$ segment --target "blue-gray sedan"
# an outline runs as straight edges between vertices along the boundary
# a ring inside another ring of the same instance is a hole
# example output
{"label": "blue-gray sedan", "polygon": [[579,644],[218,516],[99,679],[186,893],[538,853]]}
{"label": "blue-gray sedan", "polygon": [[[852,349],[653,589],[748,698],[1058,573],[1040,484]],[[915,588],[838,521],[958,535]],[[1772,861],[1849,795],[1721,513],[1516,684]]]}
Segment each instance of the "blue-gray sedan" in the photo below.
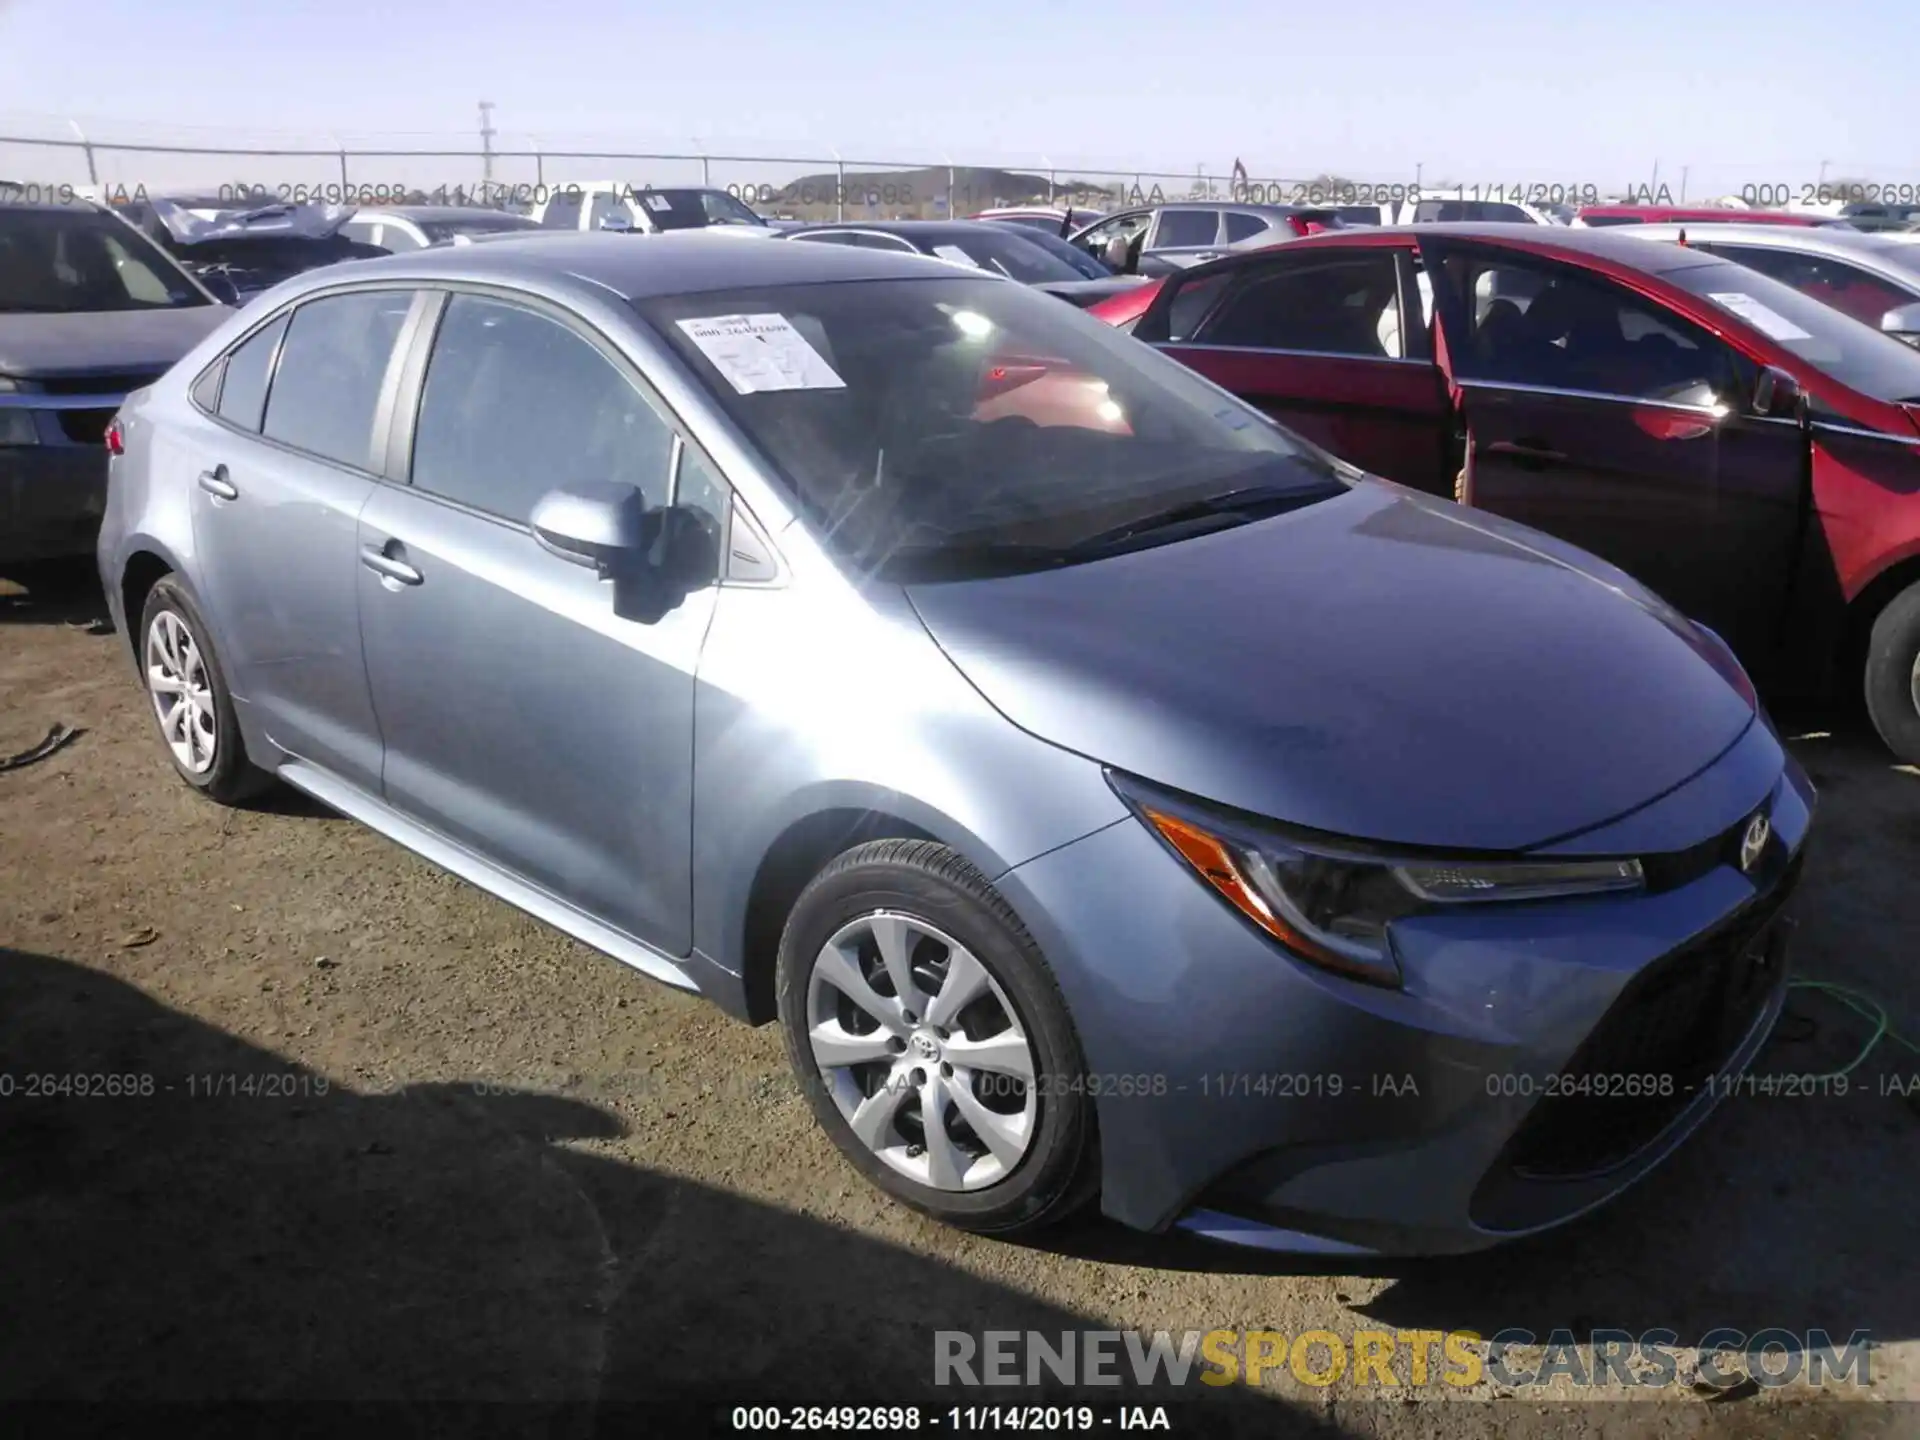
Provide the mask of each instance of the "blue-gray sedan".
{"label": "blue-gray sedan", "polygon": [[1570,1219],[1642,1176],[1700,1123],[1773,1026],[1784,993],[1786,924],[1814,799],[1726,647],[1617,571],[1550,539],[1363,476],[1168,359],[1045,295],[935,261],[840,246],[741,246],[700,236],[521,239],[331,267],[261,296],[120,413],[99,564],[171,763],[189,786],[232,803],[277,777],[647,974],[782,1030],[820,1125],[874,1184],[948,1223],[1003,1234],[1054,1221],[1091,1197],[1125,1224],[1331,1253],[1464,1251]]}

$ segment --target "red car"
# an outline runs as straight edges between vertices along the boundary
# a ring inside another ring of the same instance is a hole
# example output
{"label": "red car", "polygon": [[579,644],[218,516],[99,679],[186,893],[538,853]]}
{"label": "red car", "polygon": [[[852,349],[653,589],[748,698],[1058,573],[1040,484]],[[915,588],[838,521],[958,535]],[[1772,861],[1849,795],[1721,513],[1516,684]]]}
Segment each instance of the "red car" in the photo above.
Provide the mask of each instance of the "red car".
{"label": "red car", "polygon": [[1820,693],[1837,680],[1864,684],[1875,727],[1903,759],[1920,763],[1920,352],[1754,271],[1701,251],[1600,230],[1510,225],[1335,231],[1216,261],[1091,307],[1357,467],[1516,520],[1608,559],[1729,640],[1759,682],[1777,694]]}
{"label": "red car", "polygon": [[1643,223],[1716,223],[1767,224],[1795,226],[1846,226],[1845,219],[1820,215],[1757,209],[1735,209],[1723,207],[1684,207],[1631,205],[1586,205],[1576,212],[1573,224],[1585,227],[1604,227]]}

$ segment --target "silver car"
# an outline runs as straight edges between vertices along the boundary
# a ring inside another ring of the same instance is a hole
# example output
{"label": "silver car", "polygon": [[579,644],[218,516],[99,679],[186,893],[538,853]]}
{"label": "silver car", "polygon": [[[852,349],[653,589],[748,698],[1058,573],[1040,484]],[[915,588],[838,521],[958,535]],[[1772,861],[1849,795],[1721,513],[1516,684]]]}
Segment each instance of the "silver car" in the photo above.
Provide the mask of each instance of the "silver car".
{"label": "silver car", "polygon": [[954,1225],[1003,1234],[1056,1220],[1093,1195],[1121,1223],[1324,1253],[1469,1250],[1568,1220],[1641,1177],[1693,1132],[1766,1039],[1784,999],[1786,925],[1813,799],[1727,648],[1618,572],[1545,537],[1364,476],[1169,359],[1032,288],[934,260],[855,247],[581,235],[430,249],[308,273],[259,298],[121,411],[98,560],[167,759],[188,786],[225,803],[286,782],[645,974],[782,1029],[797,1080],[824,1131],[877,1187]]}
{"label": "silver car", "polygon": [[1622,228],[1623,233],[1655,241],[1685,242],[1688,247],[1738,262],[1911,345],[1920,346],[1920,235],[1853,231],[1837,227],[1717,224],[1707,225],[1657,224]]}

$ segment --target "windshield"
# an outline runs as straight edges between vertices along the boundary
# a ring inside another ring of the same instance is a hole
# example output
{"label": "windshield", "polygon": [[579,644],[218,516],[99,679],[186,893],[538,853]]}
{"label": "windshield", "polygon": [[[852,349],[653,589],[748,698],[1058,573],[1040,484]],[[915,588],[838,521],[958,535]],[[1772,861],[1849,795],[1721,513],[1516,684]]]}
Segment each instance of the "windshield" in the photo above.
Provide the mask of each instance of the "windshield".
{"label": "windshield", "polygon": [[1760,273],[1728,261],[1715,261],[1665,272],[1662,276],[1689,292],[1705,298],[1853,390],[1884,402],[1920,401],[1920,351]]}
{"label": "windshield", "polygon": [[1019,226],[1019,222],[993,222],[998,229],[1011,225],[1018,227],[1007,232],[1015,239],[1037,245],[1083,278],[1098,279],[1111,277],[1115,272],[1100,260],[1074,245],[1054,231],[1041,230],[1028,226]]}
{"label": "windshield", "polygon": [[635,199],[660,230],[678,230],[730,224],[764,226],[766,222],[740,200],[723,190],[697,189],[645,190],[637,193]]}
{"label": "windshield", "polygon": [[441,242],[458,237],[509,231],[537,229],[543,228],[529,218],[503,214],[498,216],[455,220],[424,220],[417,223],[429,243]]}
{"label": "windshield", "polygon": [[0,210],[0,313],[66,313],[147,310],[204,306],[213,302],[143,236],[111,216],[92,211]]}
{"label": "windshield", "polygon": [[960,276],[833,283],[666,297],[635,304],[770,461],[827,544],[850,568],[888,580],[962,578],[1058,564],[1057,551],[1181,504],[1253,487],[1337,491],[1339,471],[1328,457],[1171,360],[1057,300],[1018,285]]}

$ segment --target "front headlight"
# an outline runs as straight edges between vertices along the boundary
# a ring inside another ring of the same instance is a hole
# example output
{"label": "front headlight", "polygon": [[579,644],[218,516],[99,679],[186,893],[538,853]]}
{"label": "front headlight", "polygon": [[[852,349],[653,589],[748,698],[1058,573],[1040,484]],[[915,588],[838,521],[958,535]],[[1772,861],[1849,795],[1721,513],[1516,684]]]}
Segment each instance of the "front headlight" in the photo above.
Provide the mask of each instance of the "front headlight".
{"label": "front headlight", "polygon": [[1526,901],[1642,889],[1646,879],[1639,859],[1557,860],[1460,860],[1402,857],[1362,844],[1291,836],[1264,822],[1229,819],[1114,777],[1116,788],[1159,836],[1234,908],[1301,959],[1374,984],[1399,985],[1401,977],[1391,938],[1393,922],[1417,912],[1455,905]]}
{"label": "front headlight", "polygon": [[0,447],[11,446],[30,446],[38,443],[37,431],[33,412],[26,409],[0,407]]}

